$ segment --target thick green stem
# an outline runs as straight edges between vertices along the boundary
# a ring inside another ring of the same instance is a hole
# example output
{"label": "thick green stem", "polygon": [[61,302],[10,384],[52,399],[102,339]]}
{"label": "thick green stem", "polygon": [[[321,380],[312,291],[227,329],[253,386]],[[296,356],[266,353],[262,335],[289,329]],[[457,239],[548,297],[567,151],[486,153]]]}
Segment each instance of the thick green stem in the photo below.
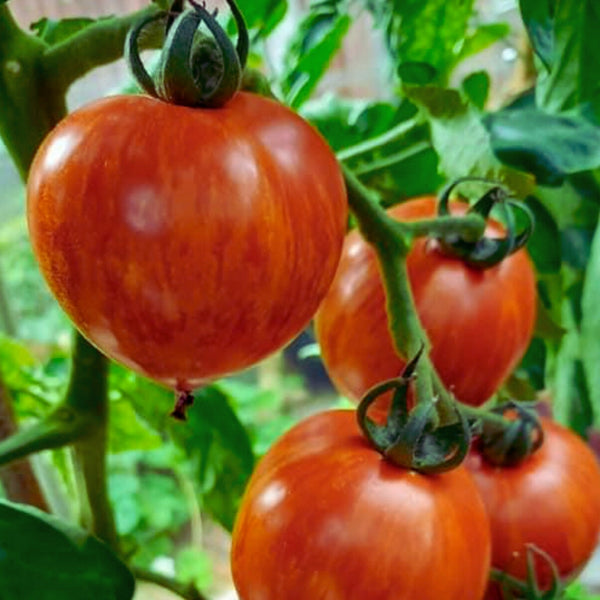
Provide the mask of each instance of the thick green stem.
{"label": "thick green stem", "polygon": [[84,489],[80,492],[80,501],[85,504],[82,513],[86,518],[83,524],[99,538],[106,542],[115,552],[120,553],[121,550],[113,512],[108,495],[107,484],[106,458],[107,446],[107,427],[105,421],[102,426],[96,427],[91,435],[85,437],[74,444],[75,463],[80,470],[83,476]]}
{"label": "thick green stem", "polygon": [[[1,5],[0,13],[0,134],[24,180],[35,152],[42,140],[66,113],[65,94],[70,82],[92,68],[121,56],[127,28],[140,14],[108,19],[85,29],[62,44],[49,49],[45,43],[19,29],[6,5]],[[5,457],[74,441],[76,459],[82,470],[85,492],[82,502],[90,508],[92,532],[117,549],[117,535],[106,487],[106,453],[108,417],[107,360],[81,336],[76,334],[70,380],[63,404],[33,430],[17,434],[16,440],[6,440]]]}
{"label": "thick green stem", "polygon": [[377,253],[386,292],[387,311],[390,331],[397,351],[406,358],[412,358],[419,352],[422,346],[426,348],[425,356],[417,363],[415,385],[417,392],[417,400],[427,401],[433,397],[433,390],[431,372],[432,366],[427,355],[429,347],[429,342],[418,317],[409,283],[406,260],[406,255],[398,253],[393,246],[385,243],[375,242],[374,247]]}
{"label": "thick green stem", "polygon": [[357,144],[341,150],[336,153],[337,158],[341,161],[345,161],[376,150],[389,144],[392,142],[402,138],[415,129],[423,124],[423,123],[418,117],[410,120],[402,122],[389,130],[385,133],[369,139]]}
{"label": "thick green stem", "polygon": [[15,22],[7,6],[0,7],[0,105],[2,109],[0,119],[0,134],[22,178],[26,179],[28,169],[37,148],[46,134],[64,115],[66,111],[64,96],[54,94],[52,82],[40,74],[40,66],[46,46],[42,41],[22,31]]}
{"label": "thick green stem", "polygon": [[87,435],[94,424],[93,417],[88,414],[82,414],[66,406],[60,406],[37,423],[25,429],[20,430],[0,441],[0,465],[4,465],[38,452],[65,446]]}
{"label": "thick green stem", "polygon": [[113,513],[108,496],[106,469],[106,458],[108,438],[108,360],[78,333],[76,333],[72,370],[64,405],[72,409],[78,414],[88,414],[94,426],[73,444],[75,460],[83,476],[84,489],[80,499],[85,505],[83,513],[92,521],[84,524],[93,532],[111,546],[114,550],[119,551],[118,536]]}
{"label": "thick green stem", "polygon": [[[361,233],[373,246],[377,254],[381,269],[386,292],[387,310],[392,338],[397,351],[402,357],[410,358],[416,355],[423,345],[428,351],[429,342],[418,316],[408,277],[406,259],[410,246],[411,236],[423,232],[418,231],[416,226],[398,222],[388,216],[379,203],[377,197],[357,179],[349,169],[343,167],[350,208],[358,220]],[[434,368],[426,351],[416,367],[417,398],[425,402],[434,397],[433,381],[436,377]],[[452,421],[456,416],[450,396],[446,391],[436,391],[440,397],[439,414],[443,421]]]}
{"label": "thick green stem", "polygon": [[[112,62],[122,57],[125,38],[131,26],[142,19],[156,14],[160,11],[154,3],[139,11],[125,16],[104,18],[99,20],[58,44],[48,49],[43,58],[43,70],[46,78],[54,82],[56,91],[60,95],[64,95],[72,83],[96,67]],[[146,33],[141,43],[144,48],[156,48],[160,46],[163,36],[162,28],[157,28]]]}
{"label": "thick green stem", "polygon": [[[15,502],[26,503],[47,511],[48,505],[41,488],[36,478],[31,465],[28,461],[18,461],[2,468],[0,475],[7,498]],[[10,392],[0,377],[0,440],[8,439],[15,434],[16,427]]]}

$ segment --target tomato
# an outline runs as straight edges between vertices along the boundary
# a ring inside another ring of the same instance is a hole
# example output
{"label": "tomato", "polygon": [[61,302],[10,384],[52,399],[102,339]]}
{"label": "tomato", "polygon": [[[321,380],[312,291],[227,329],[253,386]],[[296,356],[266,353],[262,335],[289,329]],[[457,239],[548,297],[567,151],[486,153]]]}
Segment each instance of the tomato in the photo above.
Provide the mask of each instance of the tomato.
{"label": "tomato", "polygon": [[[525,251],[519,251],[492,268],[479,270],[443,253],[435,241],[422,238],[416,240],[407,260],[408,273],[418,313],[432,346],[431,358],[444,383],[461,402],[479,406],[492,395],[521,359],[529,344],[535,320],[536,288],[533,266]],[[316,316],[316,331],[324,362],[333,381],[341,392],[351,398],[359,399],[374,383],[400,375],[405,363],[395,352],[388,328],[384,291],[374,251],[356,230],[346,237],[336,277]],[[397,220],[408,221],[433,217],[436,213],[436,198],[421,197],[393,207],[388,213]],[[498,223],[489,220],[487,235],[500,237],[503,231]],[[462,214],[466,209],[464,203],[450,203],[451,213]]]}
{"label": "tomato", "polygon": [[331,282],[337,265],[347,224],[347,204],[343,178],[334,155],[317,131],[290,110],[271,100],[241,92],[222,108],[205,110],[176,106],[146,96],[117,96],[97,101],[67,116],[47,138],[35,157],[28,184],[28,223],[35,254],[51,291],[82,334],[111,358],[162,383],[183,389],[249,366],[289,341],[307,325]]}
{"label": "tomato", "polygon": [[233,579],[241,600],[440,600],[480,600],[485,588],[489,566],[490,541],[487,515],[470,475],[462,466],[443,475],[424,475],[394,466],[371,447],[359,431],[354,411],[338,410],[320,413],[302,421],[276,442],[258,465],[245,492],[233,531],[231,561]]}
{"label": "tomato", "polygon": [[[591,556],[597,544],[600,531],[600,470],[596,456],[581,438],[566,428],[547,419],[541,420],[545,435],[541,448],[522,463],[513,467],[495,467],[484,461],[476,449],[472,450],[465,464],[472,473],[490,516],[492,540],[492,566],[523,580],[527,574],[525,544],[533,544],[545,552],[555,561],[561,578],[569,579],[575,576]],[[536,558],[536,567],[540,586],[548,589],[551,579],[550,568],[541,560]],[[500,598],[496,589],[491,588],[487,598]]]}

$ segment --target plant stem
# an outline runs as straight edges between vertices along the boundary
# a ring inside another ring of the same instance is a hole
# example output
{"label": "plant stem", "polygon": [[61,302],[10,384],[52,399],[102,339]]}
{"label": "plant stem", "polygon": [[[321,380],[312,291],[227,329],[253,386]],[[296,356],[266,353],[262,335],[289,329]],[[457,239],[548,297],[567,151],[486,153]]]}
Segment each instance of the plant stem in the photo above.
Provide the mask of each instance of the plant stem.
{"label": "plant stem", "polygon": [[343,169],[347,188],[349,204],[359,223],[359,227],[363,235],[372,245],[376,252],[381,269],[386,297],[389,326],[396,351],[402,356],[409,358],[414,357],[424,345],[426,350],[416,369],[417,400],[426,401],[433,397],[432,377],[431,372],[433,367],[428,357],[429,342],[419,320],[409,282],[406,261],[411,242],[406,234],[403,225],[388,216],[372,192],[362,185],[348,168]]}
{"label": "plant stem", "polygon": [[[48,512],[48,505],[33,471],[31,464],[27,461],[18,461],[1,469],[1,478],[7,496],[11,501],[26,503],[37,507]],[[0,440],[6,440],[15,434],[16,427],[9,390],[0,378]]]}
{"label": "plant stem", "polygon": [[444,216],[403,223],[403,225],[409,234],[415,237],[445,237],[452,234],[458,236],[466,241],[477,240],[481,238],[485,230],[486,224],[484,219],[479,215],[474,213],[458,216]]}
{"label": "plant stem", "polygon": [[403,122],[395,126],[386,132],[357,144],[341,150],[336,153],[337,158],[341,161],[345,161],[373,151],[401,138],[418,127],[424,122],[419,118],[414,118]]}
{"label": "plant stem", "polygon": [[0,465],[5,465],[34,453],[64,446],[73,442],[85,436],[95,423],[87,414],[80,414],[68,407],[60,406],[37,423],[27,428],[16,431],[0,441]]}
{"label": "plant stem", "polygon": [[[43,58],[43,67],[45,75],[48,79],[55,82],[57,92],[64,95],[72,83],[94,68],[114,61],[122,57],[125,37],[131,26],[140,20],[161,12],[154,3],[145,8],[131,14],[100,19],[86,27],[64,41],[48,49]],[[142,40],[143,48],[154,48],[159,47],[164,36],[162,28],[156,28],[151,36],[147,30]]]}
{"label": "plant stem", "polygon": [[8,335],[14,337],[17,333],[17,328],[14,320],[12,314],[6,293],[2,271],[0,267],[0,329],[4,331]]}
{"label": "plant stem", "polygon": [[360,165],[353,169],[355,175],[359,176],[373,173],[390,167],[407,160],[428,149],[432,148],[430,141],[423,141],[403,149],[396,153],[391,154],[370,162]]}
{"label": "plant stem", "polygon": [[169,577],[150,571],[144,569],[134,568],[133,572],[136,579],[152,583],[164,588],[176,594],[186,600],[209,600],[192,584],[185,584],[177,581]]}
{"label": "plant stem", "polygon": [[[71,80],[98,65],[113,59],[121,55],[128,26],[139,14],[126,17],[106,19],[83,30],[68,41],[49,50],[46,44],[34,36],[25,33],[16,24],[6,4],[0,6],[0,86],[0,134],[24,181],[34,155],[41,141],[66,113],[65,93]],[[108,419],[107,360],[80,335],[76,333],[69,385],[62,405],[54,412],[54,416],[70,418],[53,422],[52,415],[40,424],[38,441],[27,440],[27,431],[23,435],[21,448],[36,449],[35,445],[73,441],[76,460],[80,466],[84,482],[82,503],[88,507],[91,518],[91,530],[118,551],[117,534],[106,488],[106,455]],[[75,417],[68,427],[66,422]],[[60,67],[62,75],[55,71]]]}
{"label": "plant stem", "polygon": [[22,31],[15,22],[6,4],[0,6],[0,86],[0,105],[2,109],[0,120],[0,134],[23,180],[26,179],[28,169],[37,148],[46,134],[66,112],[64,97],[53,93],[52,86],[40,73],[40,66],[46,46],[41,40]]}
{"label": "plant stem", "polygon": [[81,496],[82,503],[86,504],[84,511],[91,522],[86,523],[87,527],[116,551],[120,550],[114,517],[108,495],[106,471],[106,459],[108,439],[108,360],[80,335],[76,332],[72,369],[68,388],[64,402],[65,406],[72,409],[78,414],[88,415],[93,423],[73,445],[75,461],[81,470],[84,485]]}

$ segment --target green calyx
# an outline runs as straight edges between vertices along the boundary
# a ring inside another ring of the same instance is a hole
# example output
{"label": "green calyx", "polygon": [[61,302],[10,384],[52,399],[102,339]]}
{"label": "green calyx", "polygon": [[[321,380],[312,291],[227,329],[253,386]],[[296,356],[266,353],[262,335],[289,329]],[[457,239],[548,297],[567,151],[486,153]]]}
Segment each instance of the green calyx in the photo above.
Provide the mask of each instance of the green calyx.
{"label": "green calyx", "polygon": [[[506,227],[506,236],[501,238],[491,238],[483,235],[477,239],[469,239],[455,235],[449,235],[437,238],[446,253],[457,257],[473,267],[481,269],[493,267],[512,254],[525,246],[534,229],[534,219],[533,215],[527,206],[521,202],[511,199],[511,194],[505,187],[494,185],[468,210],[467,214],[475,214],[487,219],[495,206],[499,207],[502,211],[503,220]],[[440,195],[438,209],[439,216],[446,216],[450,215],[448,205],[450,196],[453,190],[460,184],[467,181],[478,181],[490,183],[486,180],[473,177],[467,177],[458,179],[446,187]]]}
{"label": "green calyx", "polygon": [[477,448],[487,462],[497,466],[507,467],[519,464],[540,448],[543,443],[544,433],[536,413],[528,407],[520,403],[511,401],[494,408],[491,412],[505,417],[502,423],[492,420],[482,420],[479,426]]}
{"label": "green calyx", "polygon": [[[132,28],[127,36],[125,44],[125,58],[136,81],[150,95],[171,103],[193,107],[215,108],[225,105],[240,88],[249,46],[248,33],[243,17],[234,0],[227,0],[238,29],[238,39],[235,47],[216,18],[216,12],[210,13],[203,3],[188,0],[192,8],[183,10],[183,2],[175,0],[169,13],[164,12],[144,19]],[[159,20],[165,21],[166,37],[155,74],[151,76],[143,65],[139,52],[138,40],[143,30],[152,23]],[[203,24],[209,35],[203,32]]]}
{"label": "green calyx", "polygon": [[[427,474],[433,474],[452,470],[463,461],[469,449],[470,431],[467,420],[456,410],[456,420],[442,425],[438,422],[435,398],[420,402],[410,411],[408,407],[408,391],[417,364],[423,350],[408,364],[400,377],[382,382],[369,390],[362,399],[357,410],[357,421],[364,435],[379,452],[397,466]],[[373,421],[368,415],[369,408],[379,397],[392,391],[392,401],[385,425]]]}
{"label": "green calyx", "polygon": [[[564,585],[561,580],[556,564],[551,556],[533,544],[526,544],[527,568],[527,577],[526,581],[519,580],[497,569],[492,569],[490,573],[490,579],[498,584],[503,600],[559,600],[564,598]],[[546,589],[541,589],[538,582],[538,564],[545,564],[550,572],[551,578],[550,586]]]}

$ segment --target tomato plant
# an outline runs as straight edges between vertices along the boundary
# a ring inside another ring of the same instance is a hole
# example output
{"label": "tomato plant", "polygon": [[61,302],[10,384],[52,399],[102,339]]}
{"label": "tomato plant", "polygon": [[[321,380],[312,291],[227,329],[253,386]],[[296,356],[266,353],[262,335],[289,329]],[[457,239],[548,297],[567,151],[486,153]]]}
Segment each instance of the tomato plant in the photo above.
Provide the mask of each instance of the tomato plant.
{"label": "tomato plant", "polygon": [[[573,578],[587,562],[596,546],[600,530],[600,471],[597,458],[581,438],[566,428],[547,419],[543,419],[544,441],[540,449],[516,466],[498,467],[488,464],[474,448],[465,464],[473,475],[490,517],[492,540],[492,566],[522,580],[527,576],[526,544],[532,544],[550,556],[555,563],[560,577],[567,580]],[[540,586],[547,589],[551,581],[551,570],[547,563],[538,557],[536,561],[536,573]],[[497,598],[498,590],[490,589],[489,598]]]}
{"label": "tomato plant", "polygon": [[489,565],[489,528],[484,508],[471,478],[462,466],[444,475],[426,476],[394,466],[372,448],[360,434],[353,411],[326,411],[302,421],[275,443],[257,467],[246,490],[233,532],[231,565],[236,588],[243,600],[330,598],[349,600],[420,599],[479,600],[483,593]]}
{"label": "tomato plant", "polygon": [[238,93],[224,108],[192,109],[141,96],[119,96],[97,101],[69,115],[52,131],[36,155],[29,177],[27,215],[33,248],[49,287],[79,330],[109,357],[166,385],[188,390],[206,381],[249,366],[286,343],[308,323],[329,285],[337,265],[346,225],[346,201],[343,181],[335,157],[323,139],[304,121],[279,103],[247,93]]}
{"label": "tomato plant", "polygon": [[[0,546],[3,550],[2,600],[107,597],[132,600],[134,577],[138,596],[145,597],[144,580],[155,582],[186,600],[201,600],[231,592],[231,580],[222,577],[222,538],[213,547],[213,534],[232,527],[242,491],[256,460],[299,415],[336,402],[330,394],[318,395],[298,361],[279,369],[294,350],[251,371],[202,387],[184,425],[167,417],[173,400],[169,390],[110,362],[79,333],[66,345],[70,324],[40,281],[22,223],[22,185],[41,140],[84,99],[133,90],[119,62],[97,76],[89,71],[127,56],[138,66],[137,82],[147,93],[214,109],[172,107],[148,98],[106,99],[68,117],[51,137],[31,172],[31,189],[40,192],[31,229],[36,249],[45,243],[42,262],[82,330],[113,357],[169,386],[189,387],[242,366],[285,341],[306,323],[332,277],[346,224],[339,167],[323,140],[285,105],[314,123],[341,162],[353,217],[376,249],[387,289],[396,344],[415,366],[378,389],[394,397],[395,421],[361,423],[362,432],[386,454],[385,460],[367,447],[349,417],[331,417],[331,431],[289,443],[305,424],[275,445],[250,485],[237,523],[234,555],[237,582],[245,597],[316,598],[482,598],[490,542],[472,478],[463,467],[438,475],[462,461],[473,425],[490,436],[514,433],[497,413],[456,402],[436,377],[409,291],[405,254],[418,225],[389,227],[382,207],[439,190],[446,183],[471,176],[494,179],[512,197],[524,198],[537,223],[527,249],[535,264],[541,303],[535,337],[508,388],[534,399],[538,392],[552,393],[554,415],[584,435],[600,423],[600,324],[597,307],[600,290],[600,143],[598,78],[600,14],[593,3],[521,0],[512,8],[485,1],[289,0],[149,0],[134,13],[92,18],[78,2],[44,15],[42,3],[0,1],[0,138],[0,240],[0,487],[10,500],[0,516]],[[408,266],[428,300],[422,314],[445,309],[457,319],[423,324],[444,339],[433,355],[441,375],[463,402],[480,403],[497,385],[481,383],[495,361],[506,376],[510,342],[518,346],[527,335],[506,316],[534,312],[527,285],[507,303],[492,284],[501,268],[479,273],[439,254],[435,243],[418,243]],[[342,359],[363,352],[337,380],[346,387],[388,361],[377,353],[388,346],[392,375],[399,375],[404,361],[395,358],[380,305],[381,333],[370,322],[364,338],[354,338]],[[444,219],[444,227],[468,250],[484,224],[463,215]],[[81,518],[79,524],[105,543],[80,546],[87,533],[19,506],[18,502]],[[40,484],[25,457],[59,447]],[[146,72],[141,58],[159,45],[171,49]],[[569,550],[581,540],[580,524],[570,524],[563,537]],[[390,466],[389,459],[432,473],[428,477]],[[485,280],[491,303],[472,289],[473,279]],[[238,89],[277,97],[279,104],[243,93],[229,101]],[[501,265],[522,264],[531,267],[522,252]],[[122,13],[99,1],[94,14]],[[47,544],[69,546],[73,553],[47,552]],[[347,322],[334,343],[344,343]],[[502,291],[519,289],[506,279]]]}
{"label": "tomato plant", "polygon": [[[468,266],[459,259],[445,254],[434,240],[416,239],[407,260],[409,278],[418,314],[432,346],[431,357],[445,385],[465,404],[480,405],[492,395],[522,357],[530,341],[536,313],[536,291],[533,267],[526,253],[521,250],[490,269],[481,270]],[[405,363],[396,353],[389,333],[384,291],[374,251],[356,230],[347,235],[335,279],[316,316],[316,330],[325,365],[338,388],[351,398],[360,398],[374,383],[399,375]],[[427,195],[390,208],[389,214],[399,221],[411,221],[435,216],[436,199]],[[499,223],[489,220],[486,233],[494,238],[503,234]],[[451,203],[451,213],[460,215],[466,211],[464,203]]]}

